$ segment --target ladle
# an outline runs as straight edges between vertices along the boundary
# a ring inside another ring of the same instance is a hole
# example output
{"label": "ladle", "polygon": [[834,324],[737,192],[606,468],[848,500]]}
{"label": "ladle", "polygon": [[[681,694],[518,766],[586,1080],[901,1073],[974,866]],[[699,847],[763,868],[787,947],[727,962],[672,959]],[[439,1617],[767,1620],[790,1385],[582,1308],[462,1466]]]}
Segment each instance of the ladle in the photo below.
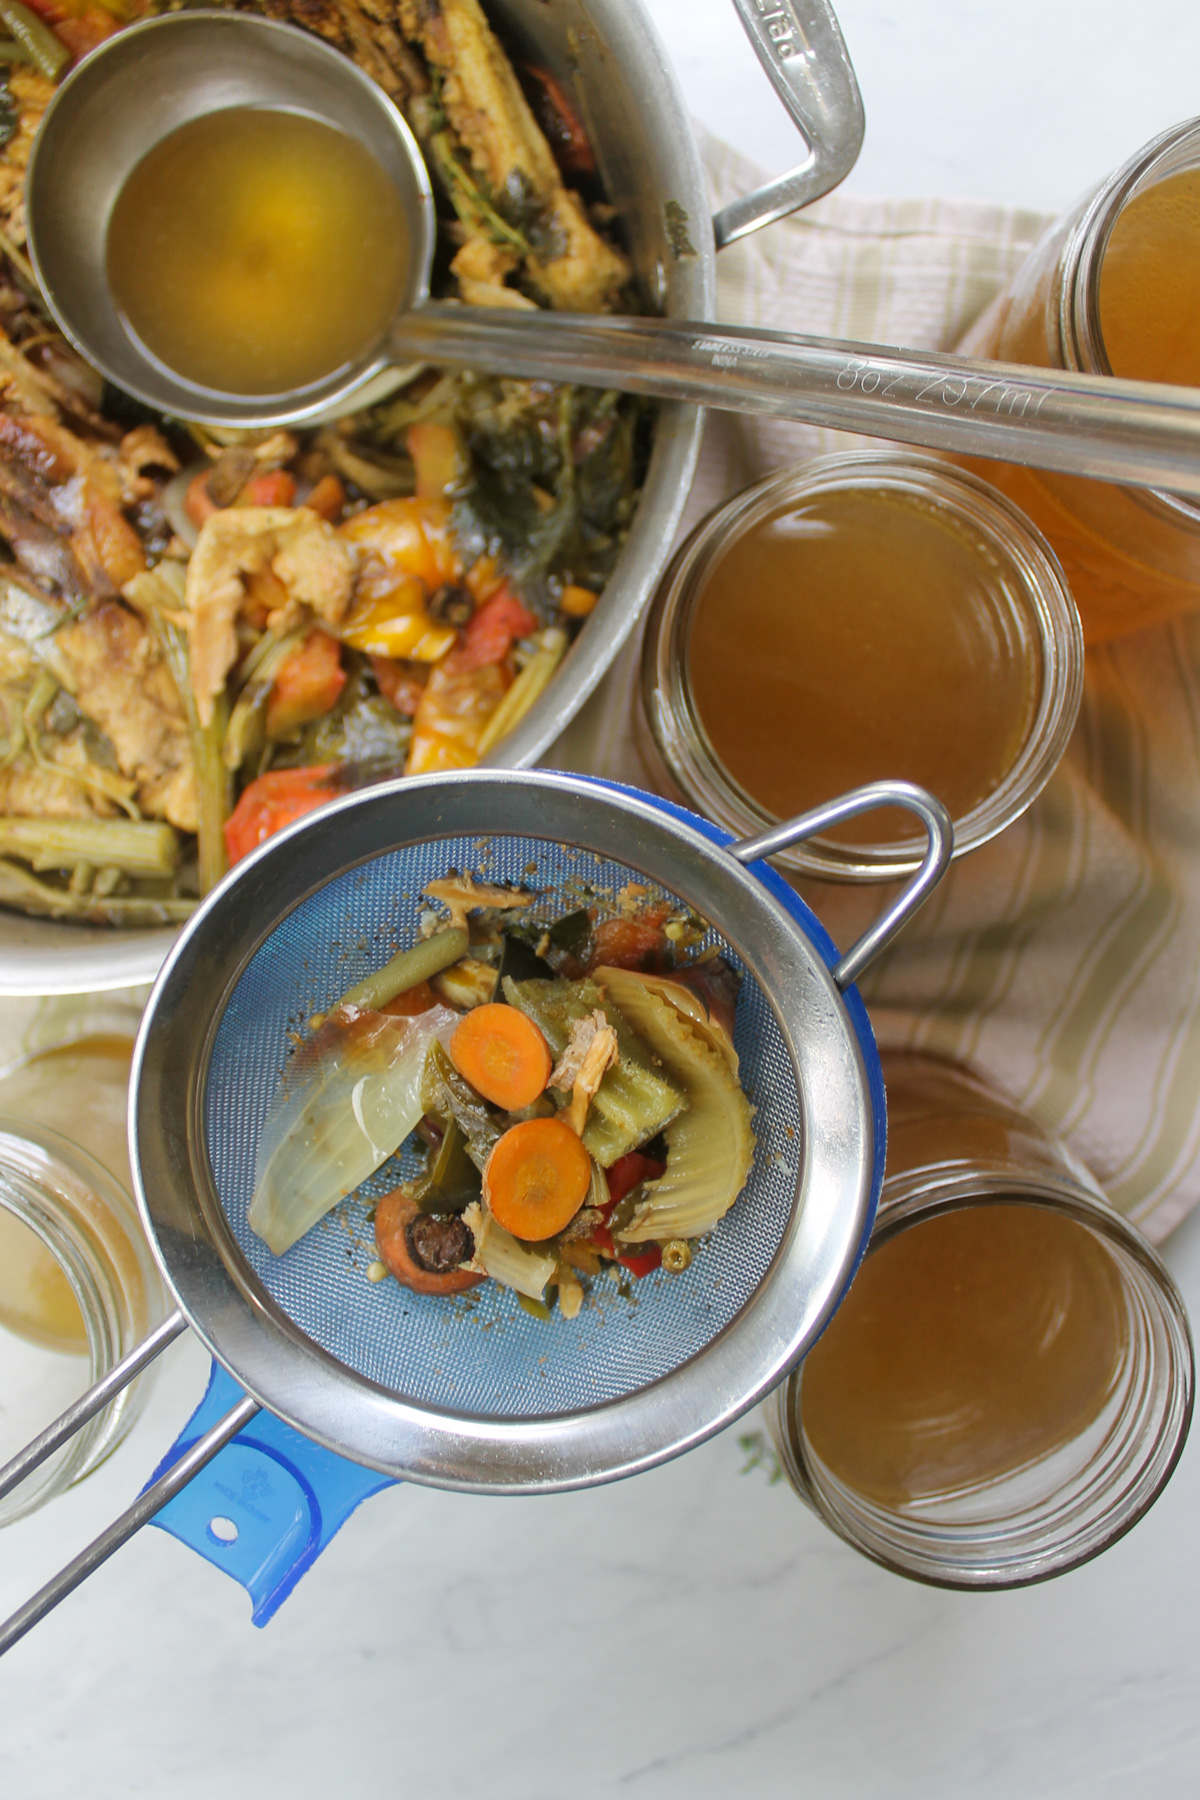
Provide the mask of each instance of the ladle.
{"label": "ladle", "polygon": [[[691,321],[467,307],[428,298],[436,219],[430,181],[417,143],[397,107],[351,60],[306,31],[252,14],[190,11],[156,17],[122,31],[88,56],[60,87],[45,114],[29,163],[26,200],[29,252],[49,307],[66,335],[112,382],[160,411],[224,427],[264,427],[298,423],[352,408],[355,397],[392,365],[428,362],[596,386],[855,431],[956,453],[983,456],[1200,497],[1200,395],[1193,390]],[[314,116],[359,138],[383,166],[405,204],[411,252],[406,291],[383,344],[303,390],[264,397],[219,393],[182,380],[148,354],[124,321],[109,291],[104,260],[108,219],[127,176],[155,143],[190,119],[234,105],[285,108]],[[847,58],[841,73],[857,96]]]}

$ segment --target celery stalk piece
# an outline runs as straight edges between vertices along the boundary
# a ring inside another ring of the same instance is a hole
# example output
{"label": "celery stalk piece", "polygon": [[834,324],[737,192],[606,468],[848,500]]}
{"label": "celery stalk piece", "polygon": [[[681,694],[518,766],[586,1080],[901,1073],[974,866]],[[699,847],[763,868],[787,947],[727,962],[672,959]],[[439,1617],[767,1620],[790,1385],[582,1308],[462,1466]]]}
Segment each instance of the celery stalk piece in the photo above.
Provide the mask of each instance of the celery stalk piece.
{"label": "celery stalk piece", "polygon": [[572,1023],[599,1008],[616,1031],[620,1061],[608,1070],[592,1100],[581,1140],[597,1163],[606,1168],[659,1132],[688,1105],[686,1094],[670,1069],[655,1067],[651,1053],[610,997],[592,980],[573,982],[533,980],[518,982],[506,976],[502,987],[508,1003],[527,1013],[543,1033],[557,1059],[565,1050]]}
{"label": "celery stalk piece", "polygon": [[0,855],[17,857],[36,870],[72,870],[82,863],[116,868],[134,877],[166,879],[173,875],[178,863],[178,839],[168,824],[119,820],[0,817]]}
{"label": "celery stalk piece", "polygon": [[380,1167],[412,1131],[422,1116],[421,1077],[430,1044],[453,1029],[460,1016],[440,1006],[406,1019],[338,1008],[296,1052],[271,1103],[257,1152],[254,1191],[248,1214],[249,1225],[277,1256],[284,1254],[322,1217]]}
{"label": "celery stalk piece", "polygon": [[487,1275],[504,1286],[537,1302],[542,1302],[545,1287],[556,1269],[555,1258],[529,1249],[505,1230],[480,1203],[472,1203],[462,1215],[473,1236],[475,1247],[471,1260],[464,1266]]}

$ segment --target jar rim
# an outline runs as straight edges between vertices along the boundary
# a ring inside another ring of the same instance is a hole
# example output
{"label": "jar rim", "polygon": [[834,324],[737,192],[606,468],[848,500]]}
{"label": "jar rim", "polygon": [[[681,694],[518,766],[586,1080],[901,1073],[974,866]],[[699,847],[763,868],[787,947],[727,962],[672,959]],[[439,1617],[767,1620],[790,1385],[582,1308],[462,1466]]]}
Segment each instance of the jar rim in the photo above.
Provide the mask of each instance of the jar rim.
{"label": "jar rim", "polygon": [[[716,753],[691,696],[686,648],[691,618],[713,564],[742,533],[787,501],[864,488],[912,495],[934,502],[974,532],[988,554],[1003,562],[1028,605],[1024,626],[1032,624],[1042,676],[1032,719],[1017,757],[993,790],[954,823],[956,859],[988,841],[1023,813],[1051,777],[1065,750],[1081,702],[1083,682],[1083,635],[1078,613],[1058,561],[1039,531],[1007,497],[973,474],[935,457],[906,451],[845,451],[792,464],[751,484],[706,514],[675,554],[659,585],[648,618],[641,663],[641,709],[659,758],[688,803],[738,836],[756,835],[779,821],[737,782]],[[843,845],[829,838],[812,838],[773,859],[790,872],[847,882],[879,882],[906,878],[921,866],[921,847],[916,844]],[[1006,581],[997,590],[1010,599]]]}
{"label": "jar rim", "polygon": [[1043,1503],[1043,1515],[996,1530],[994,1560],[978,1555],[981,1539],[955,1543],[952,1527],[942,1523],[923,1538],[899,1512],[863,1502],[857,1508],[839,1503],[838,1493],[823,1480],[817,1459],[809,1454],[799,1419],[803,1360],[768,1399],[768,1424],[786,1474],[799,1495],[831,1529],[863,1554],[892,1571],[937,1587],[995,1590],[1026,1586],[1057,1576],[1090,1561],[1130,1531],[1159,1496],[1176,1467],[1190,1428],[1194,1397],[1194,1347],[1186,1307],[1170,1272],[1144,1236],[1102,1196],[1068,1177],[982,1160],[940,1170],[918,1169],[886,1183],[868,1256],[912,1227],[963,1208],[999,1204],[1038,1206],[1084,1226],[1108,1248],[1125,1294],[1157,1309],[1154,1324],[1161,1329],[1167,1370],[1147,1370],[1160,1378],[1148,1402],[1142,1394],[1140,1456],[1135,1463],[1110,1457],[1097,1494],[1084,1496],[1082,1522],[1056,1506],[1057,1494]]}

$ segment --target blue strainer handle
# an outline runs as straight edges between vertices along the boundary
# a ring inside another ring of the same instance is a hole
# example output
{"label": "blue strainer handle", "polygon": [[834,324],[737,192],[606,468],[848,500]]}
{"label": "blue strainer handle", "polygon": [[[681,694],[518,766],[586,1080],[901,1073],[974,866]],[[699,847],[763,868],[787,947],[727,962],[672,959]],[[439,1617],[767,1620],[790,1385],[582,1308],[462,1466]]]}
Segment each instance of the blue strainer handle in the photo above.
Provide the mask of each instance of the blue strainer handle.
{"label": "blue strainer handle", "polygon": [[[253,1624],[264,1626],[361,1502],[386,1487],[399,1484],[320,1446],[263,1410],[151,1520],[243,1585],[251,1595]],[[234,1379],[214,1360],[205,1397],[151,1477],[151,1484],[244,1396]]]}

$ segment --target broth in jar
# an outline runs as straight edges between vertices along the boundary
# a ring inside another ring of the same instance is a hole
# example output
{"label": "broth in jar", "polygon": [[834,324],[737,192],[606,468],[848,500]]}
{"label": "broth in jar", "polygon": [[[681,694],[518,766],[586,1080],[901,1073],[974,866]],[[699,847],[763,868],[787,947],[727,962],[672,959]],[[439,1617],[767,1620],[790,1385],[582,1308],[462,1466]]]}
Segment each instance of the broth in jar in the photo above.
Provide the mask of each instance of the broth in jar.
{"label": "broth in jar", "polygon": [[864,1263],[843,1305],[805,1363],[800,1401],[809,1445],[835,1478],[882,1507],[895,1508],[973,1491],[1051,1455],[1096,1420],[1110,1396],[1125,1352],[1127,1330],[1122,1290],[1111,1257],[1083,1225],[1015,1199],[941,1213],[884,1242]]}
{"label": "broth in jar", "polygon": [[[691,689],[702,726],[729,774],[770,814],[784,819],[867,782],[887,778],[908,779],[934,793],[958,820],[990,795],[1015,761],[1030,730],[1037,697],[1030,653],[1031,627],[982,541],[955,518],[917,495],[862,489],[821,494],[780,508],[737,539],[714,565],[697,596],[687,648]],[[912,836],[912,823],[899,814],[874,814],[837,828],[843,842],[870,842]]]}
{"label": "broth in jar", "polygon": [[[1042,541],[1010,504],[981,482],[940,460],[904,453],[853,453],[817,459],[757,483],[707,516],[677,554],[654,600],[643,651],[641,697],[650,780],[674,788],[696,810],[743,837],[875,781],[909,781],[939,798],[953,818],[956,855],[985,841],[1022,812],[1045,783],[1064,750],[1082,691],[1082,635],[1069,592]],[[890,807],[872,811],[778,855],[786,869],[850,880],[885,880],[916,871],[921,837],[909,813]]]}
{"label": "broth in jar", "polygon": [[[1163,134],[1043,236],[1006,291],[982,314],[957,349],[968,356],[1200,387],[1200,316],[1194,299],[1200,274],[1200,126],[1194,121]],[[1020,466],[969,460],[968,465],[1011,497],[1043,531],[1063,564],[1090,641],[1102,641],[1200,606],[1200,506],[1175,496]]]}

